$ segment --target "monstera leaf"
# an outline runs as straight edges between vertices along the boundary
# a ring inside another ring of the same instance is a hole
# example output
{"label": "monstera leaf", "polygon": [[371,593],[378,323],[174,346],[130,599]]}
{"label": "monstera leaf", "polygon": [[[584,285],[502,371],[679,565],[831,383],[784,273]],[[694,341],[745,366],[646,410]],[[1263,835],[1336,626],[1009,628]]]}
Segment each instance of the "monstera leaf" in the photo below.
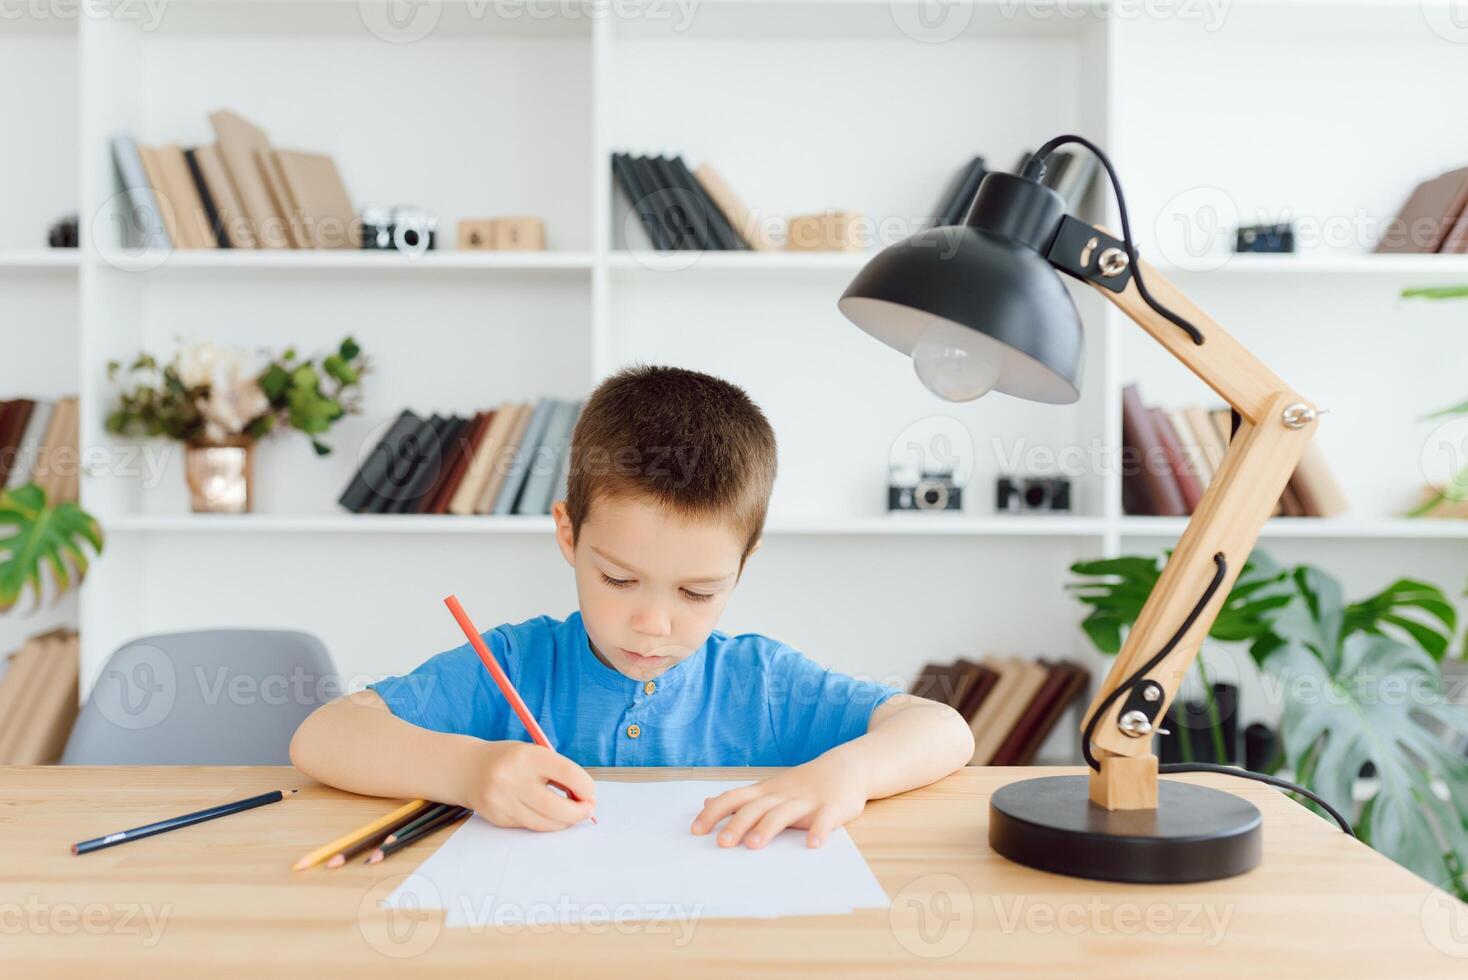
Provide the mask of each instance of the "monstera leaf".
{"label": "monstera leaf", "polygon": [[49,567],[57,592],[62,592],[85,575],[90,561],[84,548],[88,544],[97,555],[103,550],[103,538],[97,522],[74,502],[48,503],[45,492],[34,483],[0,492],[0,612],[7,611],[15,605],[29,583],[38,604],[43,594],[42,569]]}
{"label": "monstera leaf", "polygon": [[[1265,668],[1283,694],[1282,742],[1286,760],[1301,784],[1315,791],[1344,814],[1354,812],[1352,789],[1365,763],[1372,763],[1380,785],[1357,821],[1357,832],[1375,848],[1433,883],[1441,883],[1468,853],[1468,760],[1451,749],[1431,722],[1468,735],[1468,709],[1445,702],[1438,665],[1425,651],[1383,635],[1360,631],[1339,638],[1345,612],[1326,589],[1313,637],[1299,635],[1280,646],[1266,661]],[[1298,635],[1310,632],[1300,627],[1311,617],[1295,617],[1291,627]]]}

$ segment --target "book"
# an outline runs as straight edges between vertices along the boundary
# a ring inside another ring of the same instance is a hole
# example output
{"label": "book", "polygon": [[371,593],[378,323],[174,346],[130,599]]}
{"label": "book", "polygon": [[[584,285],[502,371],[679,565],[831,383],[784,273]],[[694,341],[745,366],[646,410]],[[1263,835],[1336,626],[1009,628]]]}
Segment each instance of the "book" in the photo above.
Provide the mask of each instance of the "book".
{"label": "book", "polygon": [[528,475],[531,461],[543,440],[545,428],[555,404],[553,399],[541,398],[528,418],[526,429],[510,460],[510,466],[500,492],[496,499],[491,512],[496,515],[507,515],[512,513]]}
{"label": "book", "polygon": [[1227,441],[1220,436],[1207,410],[1201,406],[1187,406],[1182,412],[1194,437],[1200,448],[1210,475],[1209,483],[1218,472],[1227,448]]}
{"label": "book", "polygon": [[138,152],[148,182],[159,210],[160,219],[166,231],[168,240],[174,248],[182,249],[190,247],[186,239],[182,237],[178,224],[178,207],[165,180],[161,162],[155,148],[139,145]]}
{"label": "book", "polygon": [[777,248],[764,225],[736,194],[718,171],[709,163],[701,163],[694,171],[694,176],[716,206],[721,210],[732,229],[749,248],[756,251],[769,251]]}
{"label": "book", "polygon": [[695,205],[677,186],[668,163],[663,157],[633,157],[633,166],[639,169],[645,187],[652,187],[651,204],[654,213],[667,234],[671,248],[688,251],[703,251],[709,248],[704,228],[695,219]]}
{"label": "book", "polygon": [[1076,214],[1099,173],[1099,162],[1093,154],[1087,151],[1076,151],[1071,154],[1063,173],[1049,184],[1065,201],[1067,213]]}
{"label": "book", "polygon": [[239,199],[237,191],[225,165],[223,157],[217,144],[208,144],[196,147],[192,152],[192,158],[196,164],[215,206],[219,224],[220,246],[234,248],[257,248],[257,241]]}
{"label": "book", "polygon": [[275,150],[274,157],[294,214],[310,247],[320,249],[360,248],[360,227],[356,211],[346,190],[334,161],[329,155],[293,150]]}
{"label": "book", "polygon": [[1126,512],[1166,516],[1185,516],[1187,508],[1150,413],[1142,403],[1137,385],[1131,384],[1123,388],[1122,422],[1123,426],[1123,490],[1130,484],[1132,492],[1131,508]]}
{"label": "book", "polygon": [[955,707],[957,679],[965,672],[955,664],[926,664],[921,668],[908,690],[909,694]]}
{"label": "book", "polygon": [[[994,703],[994,710],[988,713],[982,707],[973,722],[975,734],[975,752],[971,762],[977,765],[988,765],[1047,677],[1047,671],[1037,663],[1015,657],[999,662],[1000,666],[989,665],[1000,672],[1002,682],[1007,674],[1010,678],[1008,686],[1002,690],[997,687],[985,701]],[[979,727],[982,718],[983,728]]]}
{"label": "book", "polygon": [[1178,438],[1187,464],[1197,476],[1204,490],[1211,484],[1214,472],[1212,463],[1203,443],[1194,430],[1184,409],[1164,410]]}
{"label": "book", "polygon": [[1187,513],[1192,514],[1196,509],[1203,493],[1203,484],[1190,465],[1180,439],[1166,413],[1156,407],[1148,408],[1156,432],[1161,442],[1175,481],[1182,496]]}
{"label": "book", "polygon": [[[562,450],[557,475],[553,483],[553,490],[547,505],[547,514],[556,500],[565,500],[568,490],[569,473],[571,462],[571,446],[574,438],[568,437]],[[578,403],[574,406],[571,416],[570,430],[574,435],[574,429],[584,403]]]}
{"label": "book", "polygon": [[474,514],[489,514],[511,467],[520,443],[523,437],[534,407],[527,403],[515,403],[510,410],[512,414],[509,424],[491,462],[491,474],[475,500]]}
{"label": "book", "polygon": [[467,464],[467,457],[484,426],[488,417],[487,412],[479,412],[468,419],[458,434],[447,447],[440,476],[420,507],[420,513],[443,513],[452,494]]}
{"label": "book", "polygon": [[1306,446],[1289,485],[1298,499],[1304,515],[1319,517],[1334,517],[1349,510],[1349,503],[1325,458],[1323,451],[1315,441],[1311,440]]}
{"label": "book", "polygon": [[572,424],[577,407],[573,402],[557,401],[553,413],[549,419],[541,446],[531,460],[529,473],[515,510],[515,514],[547,514],[558,473],[560,456],[569,440]]}
{"label": "book", "polygon": [[289,248],[308,249],[314,247],[313,241],[302,220],[301,214],[290,194],[279,165],[275,150],[267,145],[254,149],[255,162],[263,178],[274,212],[281,219]]}
{"label": "book", "polygon": [[442,461],[445,434],[455,420],[455,416],[433,413],[426,427],[420,427],[416,437],[417,443],[406,477],[396,494],[377,512],[393,514],[415,512],[433,482],[437,478]]}
{"label": "book", "polygon": [[470,458],[464,474],[449,503],[448,512],[460,516],[469,516],[475,513],[474,509],[485,486],[491,476],[494,462],[498,457],[499,448],[512,426],[514,402],[505,401],[496,408],[488,430]]}
{"label": "book", "polygon": [[1018,765],[1029,765],[1038,751],[1044,744],[1067,709],[1085,694],[1090,680],[1089,672],[1078,664],[1068,661],[1062,661],[1055,667],[1066,672],[1067,681],[1044,714],[1039,717],[1033,736],[1028,743],[1020,752],[1014,762]]}
{"label": "book", "polygon": [[962,225],[982,179],[987,174],[984,157],[976,156],[962,169],[961,178],[939,217],[939,224],[945,226]]}
{"label": "book", "polygon": [[962,700],[955,708],[966,722],[970,722],[980,709],[997,682],[998,674],[982,664],[975,663],[970,665],[970,675],[972,679]]}
{"label": "book", "polygon": [[4,415],[0,419],[0,487],[7,486],[10,473],[18,461],[20,446],[36,403],[29,399],[19,398],[8,401]]}
{"label": "book", "polygon": [[185,160],[206,218],[208,232],[217,248],[227,248],[231,247],[224,221],[213,193],[200,165],[199,158],[200,150],[213,149],[208,147],[185,149],[184,154]]}
{"label": "book", "polygon": [[1448,172],[1421,183],[1413,190],[1395,218],[1387,224],[1375,249],[1377,253],[1394,254],[1438,253],[1468,208],[1468,166]]}
{"label": "book", "polygon": [[445,477],[450,466],[454,446],[459,440],[464,429],[473,419],[455,415],[445,416],[435,433],[435,443],[421,459],[410,493],[394,509],[394,513],[426,513],[432,502],[436,490]]}
{"label": "book", "polygon": [[45,435],[55,408],[55,402],[38,400],[34,405],[22,435],[16,442],[6,487],[17,488],[30,483],[44,444]]}
{"label": "book", "polygon": [[337,501],[341,506],[354,513],[368,513],[376,494],[376,489],[386,479],[389,468],[405,453],[403,444],[410,434],[416,431],[422,420],[410,410],[404,409],[363,461]]}
{"label": "book", "polygon": [[139,149],[131,136],[120,134],[111,139],[112,156],[120,184],[128,199],[129,226],[137,232],[141,244],[148,248],[168,249],[172,246],[151,183],[144,168]]}
{"label": "book", "polygon": [[176,143],[161,145],[155,149],[157,162],[175,211],[175,223],[181,240],[180,247],[192,249],[217,248],[217,242],[209,228],[209,219],[199,195],[182,148]]}
{"label": "book", "polygon": [[722,250],[746,250],[744,242],[736,235],[723,213],[689,170],[681,156],[671,157],[669,163],[679,187],[684,189],[697,204],[699,210],[698,221],[708,233],[710,247]]}
{"label": "book", "polygon": [[40,638],[40,649],[35,655],[40,661],[28,700],[10,720],[15,733],[3,762],[13,765],[51,765],[58,762],[78,712],[79,646],[76,633],[57,629]]}
{"label": "book", "polygon": [[276,212],[270,191],[258,161],[258,152],[270,150],[269,139],[261,129],[229,110],[219,110],[208,115],[219,150],[252,234],[255,244],[249,247],[277,249],[290,247],[289,232],[282,216]]}
{"label": "book", "polygon": [[[663,230],[653,209],[648,190],[643,188],[640,176],[632,165],[630,155],[615,152],[612,156],[613,174],[617,185],[621,188],[630,212],[636,215],[638,220],[632,227],[640,227],[647,240],[647,246],[659,250],[667,248]],[[632,243],[624,231],[623,248],[644,247]],[[630,226],[624,219],[616,227],[624,229]]]}
{"label": "book", "polygon": [[1043,660],[1038,664],[1045,672],[1044,680],[990,761],[989,765],[1024,765],[1032,758],[1062,712],[1074,698],[1085,672],[1078,668]]}
{"label": "book", "polygon": [[34,462],[30,480],[42,489],[48,501],[55,502],[76,498],[64,496],[68,489],[67,473],[77,468],[75,434],[76,398],[57,399],[46,427],[39,453]]}

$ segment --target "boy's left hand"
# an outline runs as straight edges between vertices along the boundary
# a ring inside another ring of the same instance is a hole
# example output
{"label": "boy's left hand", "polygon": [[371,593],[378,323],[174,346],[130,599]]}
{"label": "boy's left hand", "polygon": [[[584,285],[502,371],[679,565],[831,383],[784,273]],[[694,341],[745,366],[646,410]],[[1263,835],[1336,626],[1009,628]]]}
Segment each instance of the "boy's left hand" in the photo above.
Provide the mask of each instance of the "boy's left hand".
{"label": "boy's left hand", "polygon": [[829,833],[861,814],[867,801],[867,794],[858,772],[838,756],[829,754],[751,785],[730,790],[706,800],[706,805],[692,823],[691,832],[700,835],[708,833],[726,816],[733,814],[727,825],[718,835],[719,846],[736,847],[742,841],[750,848],[761,848],[787,827],[807,830],[807,847],[820,847]]}

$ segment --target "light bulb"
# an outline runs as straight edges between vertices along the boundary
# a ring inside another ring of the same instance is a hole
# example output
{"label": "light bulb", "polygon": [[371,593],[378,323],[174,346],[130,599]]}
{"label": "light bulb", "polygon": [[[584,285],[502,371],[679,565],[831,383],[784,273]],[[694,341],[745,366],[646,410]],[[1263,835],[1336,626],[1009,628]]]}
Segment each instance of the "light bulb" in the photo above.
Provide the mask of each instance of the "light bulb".
{"label": "light bulb", "polygon": [[999,380],[1001,365],[992,345],[982,344],[982,335],[946,320],[935,320],[924,332],[914,347],[911,355],[916,373],[928,389],[945,400],[958,402],[977,399],[992,390]]}

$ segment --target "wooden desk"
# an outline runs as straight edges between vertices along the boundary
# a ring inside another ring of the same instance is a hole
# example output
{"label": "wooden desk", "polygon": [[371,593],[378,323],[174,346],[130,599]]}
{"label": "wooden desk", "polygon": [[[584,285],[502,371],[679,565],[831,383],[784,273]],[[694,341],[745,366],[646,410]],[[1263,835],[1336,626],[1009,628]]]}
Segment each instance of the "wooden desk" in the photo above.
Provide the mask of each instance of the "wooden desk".
{"label": "wooden desk", "polygon": [[[449,976],[487,971],[517,977],[788,974],[904,977],[931,970],[970,977],[1159,976],[1463,977],[1468,974],[1468,931],[1446,932],[1444,916],[1468,914],[1426,884],[1267,787],[1216,776],[1183,777],[1228,789],[1255,802],[1265,814],[1265,857],[1259,869],[1235,879],[1187,886],[1114,885],[1049,875],[1010,864],[987,847],[987,800],[997,786],[1048,770],[968,768],[924,789],[871,804],[849,830],[891,898],[893,909],[836,916],[675,923],[475,930],[442,928],[440,913],[397,913],[375,905],[444,838],[419,844],[381,865],[293,873],[288,868],[303,852],[389,809],[387,803],[323,788],[290,768],[0,768],[0,976],[110,972],[211,978],[229,972],[397,977],[432,969]],[[278,787],[302,789],[286,802],[77,858],[68,853],[72,842]],[[767,770],[592,770],[598,778],[758,778]]]}

